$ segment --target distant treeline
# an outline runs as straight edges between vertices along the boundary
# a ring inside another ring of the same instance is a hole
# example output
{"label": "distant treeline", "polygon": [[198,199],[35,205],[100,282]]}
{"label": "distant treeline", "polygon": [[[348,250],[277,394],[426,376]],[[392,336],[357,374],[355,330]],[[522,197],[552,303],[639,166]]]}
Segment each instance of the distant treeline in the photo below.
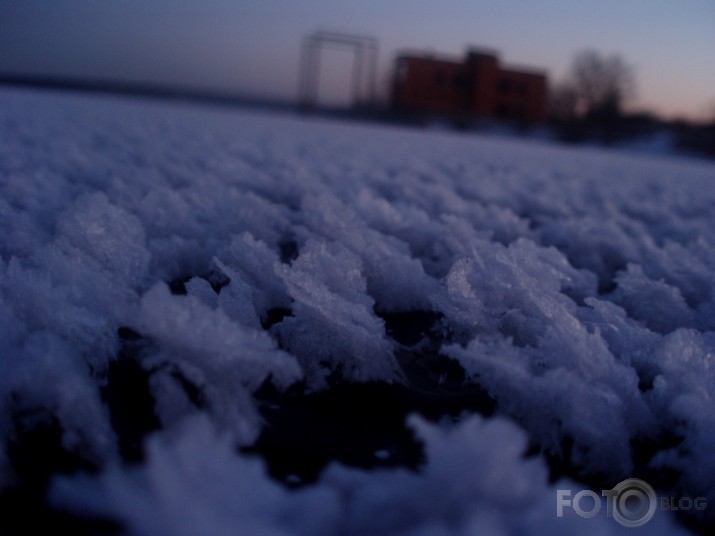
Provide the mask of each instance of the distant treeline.
{"label": "distant treeline", "polygon": [[670,135],[674,149],[715,158],[715,122],[700,124],[691,123],[683,120],[675,121],[663,121],[652,115],[643,113],[639,114],[564,119],[552,116],[548,124],[558,140],[568,143],[600,143],[606,145],[616,145],[644,139],[666,133]]}
{"label": "distant treeline", "polygon": [[715,156],[715,112],[709,124],[694,124],[683,121],[665,122],[648,113],[626,114],[623,106],[636,95],[635,69],[618,55],[606,56],[591,50],[583,50],[575,56],[570,73],[551,90],[550,124],[560,140],[568,142],[598,142],[606,144],[616,144],[644,138],[666,132],[671,134],[676,149],[708,155]]}

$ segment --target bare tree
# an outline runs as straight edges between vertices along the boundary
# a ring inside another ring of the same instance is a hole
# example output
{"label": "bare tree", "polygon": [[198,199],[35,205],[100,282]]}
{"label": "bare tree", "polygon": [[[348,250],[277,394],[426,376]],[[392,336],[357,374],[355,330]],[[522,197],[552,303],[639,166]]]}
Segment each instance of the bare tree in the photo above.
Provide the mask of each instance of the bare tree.
{"label": "bare tree", "polygon": [[623,111],[623,105],[635,95],[635,83],[634,70],[620,56],[616,55],[605,57],[594,51],[586,50],[577,54],[572,67],[570,79],[568,83],[573,89],[576,95],[576,115],[586,118],[605,115],[613,117],[621,115]]}
{"label": "bare tree", "polygon": [[585,50],[575,56],[570,73],[566,80],[554,88],[551,93],[551,117],[560,137],[567,141],[579,141],[595,138],[607,143],[615,142],[619,137],[627,134],[626,123],[623,116],[624,105],[635,95],[635,83],[634,70],[619,55],[605,56],[591,50]]}

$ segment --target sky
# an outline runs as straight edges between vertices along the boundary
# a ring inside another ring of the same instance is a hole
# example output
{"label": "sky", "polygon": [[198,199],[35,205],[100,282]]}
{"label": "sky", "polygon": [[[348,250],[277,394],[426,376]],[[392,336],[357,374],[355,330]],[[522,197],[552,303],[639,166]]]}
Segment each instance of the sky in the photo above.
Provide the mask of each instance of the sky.
{"label": "sky", "polygon": [[[426,51],[460,58],[470,45],[496,49],[503,63],[544,69],[553,85],[564,79],[577,51],[592,49],[605,55],[618,54],[634,69],[638,89],[631,110],[647,109],[667,118],[682,117],[697,119],[715,114],[715,0],[229,0],[1,0],[0,5],[0,73],[75,76],[185,86],[280,99],[297,99],[302,37],[319,29],[374,36],[379,42],[378,91],[386,97],[396,52],[402,50]],[[337,49],[324,52],[320,72],[319,100],[323,104],[345,104],[350,100],[351,52]]]}

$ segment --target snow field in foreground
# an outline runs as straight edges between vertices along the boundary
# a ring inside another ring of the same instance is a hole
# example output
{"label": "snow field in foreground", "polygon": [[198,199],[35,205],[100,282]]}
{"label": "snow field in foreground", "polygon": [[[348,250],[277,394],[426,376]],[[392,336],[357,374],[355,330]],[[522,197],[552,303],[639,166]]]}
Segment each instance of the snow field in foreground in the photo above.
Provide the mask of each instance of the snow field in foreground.
{"label": "snow field in foreground", "polygon": [[[233,534],[239,526],[248,534],[430,534],[613,533],[622,529],[610,518],[555,517],[556,488],[582,489],[586,481],[612,484],[631,476],[649,479],[662,495],[706,496],[714,505],[695,521],[712,524],[715,505],[715,411],[715,165],[698,161],[645,158],[487,138],[343,124],[274,115],[107,98],[0,91],[0,344],[0,486],[10,489],[22,478],[11,453],[25,430],[49,421],[57,424],[61,446],[97,470],[94,474],[51,475],[48,498],[58,507],[115,519],[135,534]],[[262,459],[236,449],[253,445],[265,427],[256,394],[263,385],[320,392],[336,384],[375,381],[410,384],[404,359],[454,360],[464,369],[465,385],[480,385],[494,402],[497,416],[464,415],[453,425],[410,415],[406,424],[424,448],[424,464],[415,471],[399,467],[368,470],[331,463],[313,484],[290,491],[267,475]],[[131,460],[107,392],[116,362],[137,362],[157,424],[140,437],[146,459]],[[415,344],[397,341],[386,323],[391,314],[430,312],[434,322]],[[660,511],[647,527],[654,533],[675,533],[674,517]],[[549,462],[568,465],[571,477],[549,482]]]}

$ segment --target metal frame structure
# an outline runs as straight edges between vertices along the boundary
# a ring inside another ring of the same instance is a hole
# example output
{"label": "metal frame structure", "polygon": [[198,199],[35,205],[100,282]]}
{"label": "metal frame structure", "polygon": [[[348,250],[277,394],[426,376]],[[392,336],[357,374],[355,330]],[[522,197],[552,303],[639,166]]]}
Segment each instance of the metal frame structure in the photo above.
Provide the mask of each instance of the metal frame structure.
{"label": "metal frame structure", "polygon": [[353,106],[362,105],[372,106],[375,101],[375,94],[377,59],[378,44],[376,38],[334,32],[318,31],[305,37],[303,42],[299,101],[304,109],[310,109],[316,107],[317,103],[320,74],[320,53],[323,48],[351,49],[354,53],[352,75],[352,94]]}

